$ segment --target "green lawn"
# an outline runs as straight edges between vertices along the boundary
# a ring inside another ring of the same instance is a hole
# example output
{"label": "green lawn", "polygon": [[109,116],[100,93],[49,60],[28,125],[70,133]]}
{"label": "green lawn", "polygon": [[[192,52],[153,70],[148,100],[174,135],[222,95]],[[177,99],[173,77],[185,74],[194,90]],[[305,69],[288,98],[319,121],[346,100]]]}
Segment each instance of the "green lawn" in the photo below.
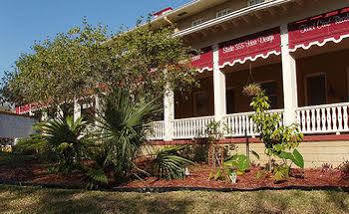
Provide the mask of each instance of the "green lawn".
{"label": "green lawn", "polygon": [[93,191],[71,190],[44,189],[32,187],[17,187],[0,185],[0,213],[167,213],[265,213],[349,213],[349,193],[333,191],[275,191],[241,192],[224,193],[214,192],[186,192],[152,193],[145,194],[139,193],[122,193]]}

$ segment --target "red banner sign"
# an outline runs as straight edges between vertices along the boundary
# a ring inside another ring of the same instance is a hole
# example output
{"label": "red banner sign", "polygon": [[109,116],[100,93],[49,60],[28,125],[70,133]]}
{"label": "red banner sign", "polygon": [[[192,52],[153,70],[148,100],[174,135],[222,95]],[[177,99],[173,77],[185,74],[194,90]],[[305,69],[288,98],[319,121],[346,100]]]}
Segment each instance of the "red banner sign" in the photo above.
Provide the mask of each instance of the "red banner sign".
{"label": "red banner sign", "polygon": [[29,112],[30,112],[31,108],[31,106],[32,105],[28,104],[27,105],[16,107],[16,114],[25,114]]}
{"label": "red banner sign", "polygon": [[29,113],[31,111],[35,111],[43,107],[41,106],[40,105],[36,103],[31,103],[33,104],[29,104],[22,106],[20,106],[16,107],[16,114],[20,114],[18,115]]}
{"label": "red banner sign", "polygon": [[332,41],[338,43],[343,39],[349,37],[349,8],[345,8],[339,10],[313,17],[293,23],[288,25],[289,31],[289,46],[291,51],[294,51],[299,48],[307,49],[314,45],[323,46],[327,42]]}
{"label": "red banner sign", "polygon": [[281,43],[280,28],[276,28],[268,30],[262,32],[250,35],[237,39],[236,39],[220,44],[219,55],[219,64],[221,68],[227,65],[233,65],[238,62],[242,64],[249,60],[254,61],[260,57],[267,58],[271,54],[279,55],[281,52]]}
{"label": "red banner sign", "polygon": [[203,72],[205,70],[212,71],[213,69],[213,52],[211,47],[209,47],[201,50],[201,53],[197,55],[192,57],[191,61],[191,65],[195,68],[196,68],[201,72]]}

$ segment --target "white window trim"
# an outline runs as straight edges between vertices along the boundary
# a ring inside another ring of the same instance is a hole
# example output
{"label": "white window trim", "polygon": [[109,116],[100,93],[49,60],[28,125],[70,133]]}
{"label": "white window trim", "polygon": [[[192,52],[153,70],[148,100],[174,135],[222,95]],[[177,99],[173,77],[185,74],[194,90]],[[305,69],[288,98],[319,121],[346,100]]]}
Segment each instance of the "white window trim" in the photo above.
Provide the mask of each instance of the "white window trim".
{"label": "white window trim", "polygon": [[307,82],[308,78],[312,77],[321,76],[325,76],[325,100],[326,104],[328,103],[327,88],[327,76],[325,72],[318,72],[316,73],[308,74],[304,76],[304,91],[305,95],[304,93],[305,101],[305,106],[308,106],[309,104],[308,99],[308,95]]}

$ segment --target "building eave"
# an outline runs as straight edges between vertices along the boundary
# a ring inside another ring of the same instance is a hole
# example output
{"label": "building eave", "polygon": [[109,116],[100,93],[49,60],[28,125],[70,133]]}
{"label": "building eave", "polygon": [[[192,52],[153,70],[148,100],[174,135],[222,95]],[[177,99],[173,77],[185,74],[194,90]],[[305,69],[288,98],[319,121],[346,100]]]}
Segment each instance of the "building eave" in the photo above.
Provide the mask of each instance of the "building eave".
{"label": "building eave", "polygon": [[174,36],[177,36],[182,37],[190,34],[195,33],[200,31],[225,22],[230,21],[234,19],[242,17],[258,11],[282,5],[283,4],[291,2],[293,2],[296,0],[273,0],[275,1],[270,1],[247,7],[244,8],[233,12],[224,16],[213,19],[196,26],[188,28],[184,30],[174,33]]}

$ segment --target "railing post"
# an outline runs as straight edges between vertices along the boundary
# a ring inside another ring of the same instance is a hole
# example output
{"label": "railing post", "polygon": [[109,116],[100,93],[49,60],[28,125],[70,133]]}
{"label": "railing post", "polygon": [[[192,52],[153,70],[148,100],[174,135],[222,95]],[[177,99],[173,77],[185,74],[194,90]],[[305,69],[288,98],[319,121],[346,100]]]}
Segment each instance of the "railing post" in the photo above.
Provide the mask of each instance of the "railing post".
{"label": "railing post", "polygon": [[164,141],[172,141],[173,139],[173,125],[172,123],[174,119],[174,112],[175,114],[174,105],[174,93],[169,84],[168,85],[167,83],[166,88],[164,95],[164,126],[165,132]]}
{"label": "railing post", "polygon": [[217,44],[213,46],[213,78],[214,98],[214,105],[215,121],[222,121],[223,118],[226,114],[226,80],[225,73],[220,70],[219,65],[219,48],[218,44]]}
{"label": "railing post", "polygon": [[283,84],[284,106],[284,125],[290,125],[297,122],[296,110],[298,107],[297,83],[296,70],[296,61],[294,57],[290,54],[289,49],[289,41],[288,28],[287,24],[281,24],[281,40],[282,62],[282,70]]}

